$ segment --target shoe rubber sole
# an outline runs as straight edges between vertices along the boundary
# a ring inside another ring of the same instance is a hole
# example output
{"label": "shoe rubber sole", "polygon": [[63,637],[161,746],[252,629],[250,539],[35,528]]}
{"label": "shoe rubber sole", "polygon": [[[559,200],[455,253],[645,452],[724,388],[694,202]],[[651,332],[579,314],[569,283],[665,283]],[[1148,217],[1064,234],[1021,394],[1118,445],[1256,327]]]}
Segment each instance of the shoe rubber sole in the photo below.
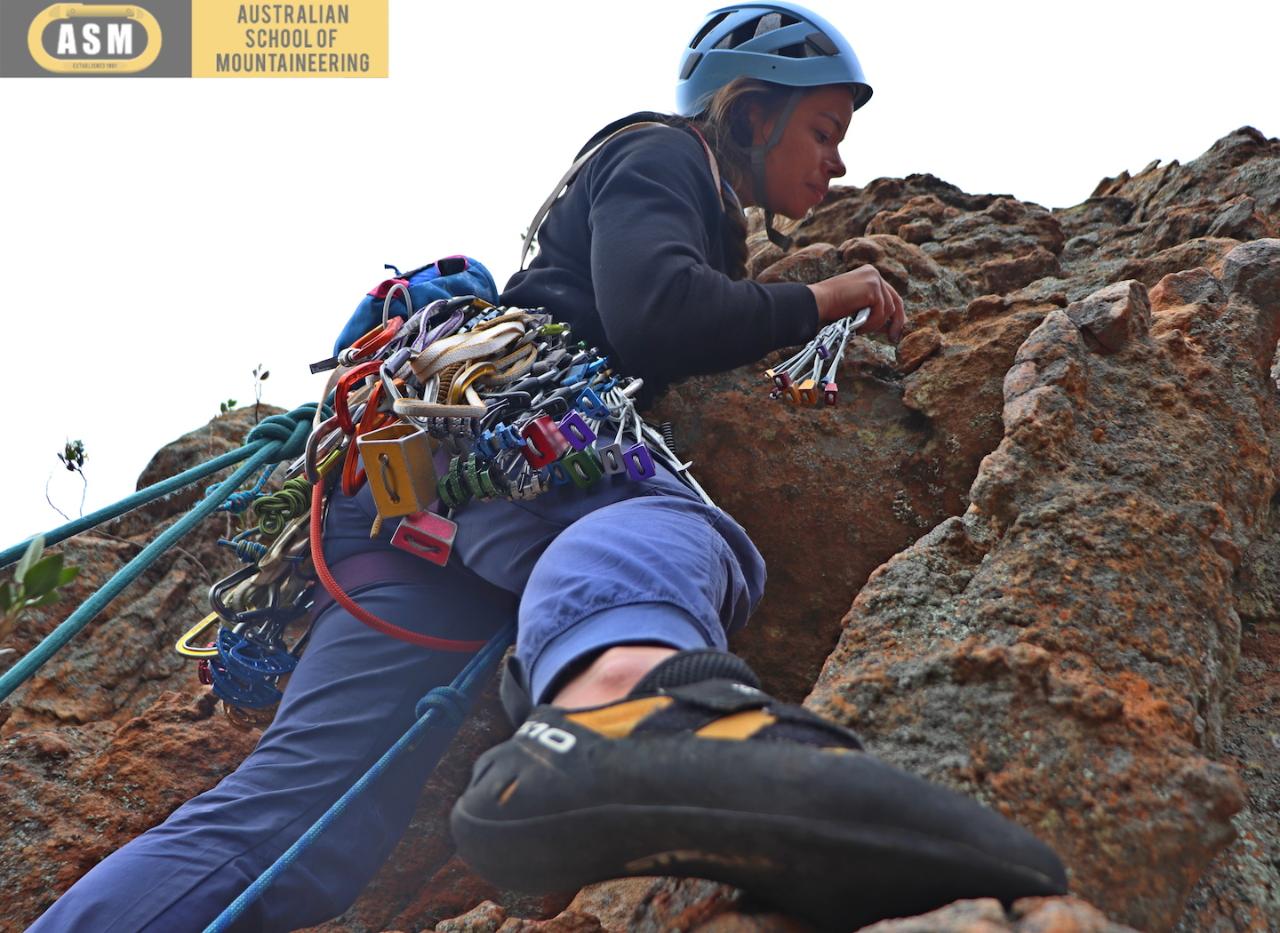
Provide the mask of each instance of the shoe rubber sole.
{"label": "shoe rubber sole", "polygon": [[802,916],[826,928],[849,928],[887,917],[914,914],[981,892],[1009,901],[1019,897],[1065,893],[1061,883],[1021,863],[1004,861],[962,843],[888,825],[848,825],[787,815],[674,806],[602,805],[549,815],[508,820],[487,819],[468,813],[465,796],[452,813],[452,827],[459,854],[489,881],[502,888],[539,893],[574,890],[589,883],[622,876],[659,875],[706,878],[740,887],[788,912]]}

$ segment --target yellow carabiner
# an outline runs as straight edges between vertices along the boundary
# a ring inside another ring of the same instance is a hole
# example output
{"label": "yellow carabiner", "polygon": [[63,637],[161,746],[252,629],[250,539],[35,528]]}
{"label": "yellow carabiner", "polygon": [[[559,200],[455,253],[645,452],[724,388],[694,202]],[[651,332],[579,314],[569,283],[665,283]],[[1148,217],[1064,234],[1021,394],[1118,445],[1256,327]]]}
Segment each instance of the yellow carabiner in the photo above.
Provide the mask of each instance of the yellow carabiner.
{"label": "yellow carabiner", "polygon": [[[179,654],[187,657],[200,658],[216,657],[219,653],[216,645],[209,647],[209,632],[215,632],[221,624],[221,619],[216,612],[212,612],[181,636],[176,643],[175,649]],[[198,646],[191,643],[197,639],[201,642]]]}

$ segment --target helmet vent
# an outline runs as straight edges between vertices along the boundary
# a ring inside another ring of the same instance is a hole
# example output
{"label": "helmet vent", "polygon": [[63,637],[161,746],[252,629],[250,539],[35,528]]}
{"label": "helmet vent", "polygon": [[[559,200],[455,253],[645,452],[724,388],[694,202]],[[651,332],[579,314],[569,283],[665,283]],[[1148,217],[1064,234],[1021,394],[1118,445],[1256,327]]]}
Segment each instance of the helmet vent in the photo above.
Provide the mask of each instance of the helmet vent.
{"label": "helmet vent", "polygon": [[810,34],[806,38],[806,45],[811,45],[815,51],[811,54],[820,55],[833,56],[839,54],[838,48],[835,44],[828,36],[821,32],[815,32]]}
{"label": "helmet vent", "polygon": [[827,38],[818,32],[807,37],[805,42],[779,48],[775,54],[785,57],[796,59],[823,57],[838,54],[838,49],[828,43],[821,43]]}
{"label": "helmet vent", "polygon": [[689,45],[690,48],[696,48],[706,37],[713,30],[736,10],[727,10],[707,20],[708,21],[693,38]]}
{"label": "helmet vent", "polygon": [[782,14],[775,12],[770,12],[744,22],[716,43],[715,49],[736,49],[756,37],[775,31],[785,25]]}
{"label": "helmet vent", "polygon": [[775,12],[763,15],[757,22],[754,32],[754,36],[759,36],[776,30],[783,27],[782,15]]}

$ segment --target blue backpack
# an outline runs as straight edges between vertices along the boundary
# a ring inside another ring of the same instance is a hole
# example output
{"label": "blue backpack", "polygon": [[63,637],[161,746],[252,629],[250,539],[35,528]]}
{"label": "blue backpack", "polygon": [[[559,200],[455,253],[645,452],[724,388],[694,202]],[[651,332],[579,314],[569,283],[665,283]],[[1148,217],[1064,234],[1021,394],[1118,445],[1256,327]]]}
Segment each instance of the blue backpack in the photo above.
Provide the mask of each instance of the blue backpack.
{"label": "blue backpack", "polygon": [[[494,304],[498,304],[498,293],[494,279],[487,269],[475,259],[456,254],[402,274],[393,264],[385,267],[395,272],[395,277],[382,282],[364,297],[338,337],[334,349],[335,355],[382,322],[384,301],[394,285],[401,284],[407,287],[415,309],[419,309],[434,300],[472,294]],[[398,291],[392,296],[388,317],[408,317],[402,294]]]}

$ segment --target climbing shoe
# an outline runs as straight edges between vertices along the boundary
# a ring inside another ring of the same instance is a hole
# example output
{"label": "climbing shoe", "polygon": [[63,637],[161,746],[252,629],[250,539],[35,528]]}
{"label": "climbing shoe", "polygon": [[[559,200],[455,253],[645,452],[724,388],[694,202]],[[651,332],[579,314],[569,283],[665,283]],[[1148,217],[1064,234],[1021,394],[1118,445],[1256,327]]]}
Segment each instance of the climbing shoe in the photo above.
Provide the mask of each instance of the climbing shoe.
{"label": "climbing shoe", "polygon": [[603,879],[637,875],[694,876],[735,885],[775,907],[826,928],[847,930],[887,917],[921,913],[960,898],[995,897],[1008,902],[1020,897],[1066,893],[1065,871],[1054,853],[1030,834],[969,798],[929,783],[871,757],[854,734],[800,707],[779,703],[760,690],[757,678],[744,662],[726,653],[704,650],[677,653],[654,669],[621,701],[585,710],[535,706],[514,736],[477,760],[471,783],[451,814],[457,850],[482,876],[499,887],[531,892],[569,891]]}

